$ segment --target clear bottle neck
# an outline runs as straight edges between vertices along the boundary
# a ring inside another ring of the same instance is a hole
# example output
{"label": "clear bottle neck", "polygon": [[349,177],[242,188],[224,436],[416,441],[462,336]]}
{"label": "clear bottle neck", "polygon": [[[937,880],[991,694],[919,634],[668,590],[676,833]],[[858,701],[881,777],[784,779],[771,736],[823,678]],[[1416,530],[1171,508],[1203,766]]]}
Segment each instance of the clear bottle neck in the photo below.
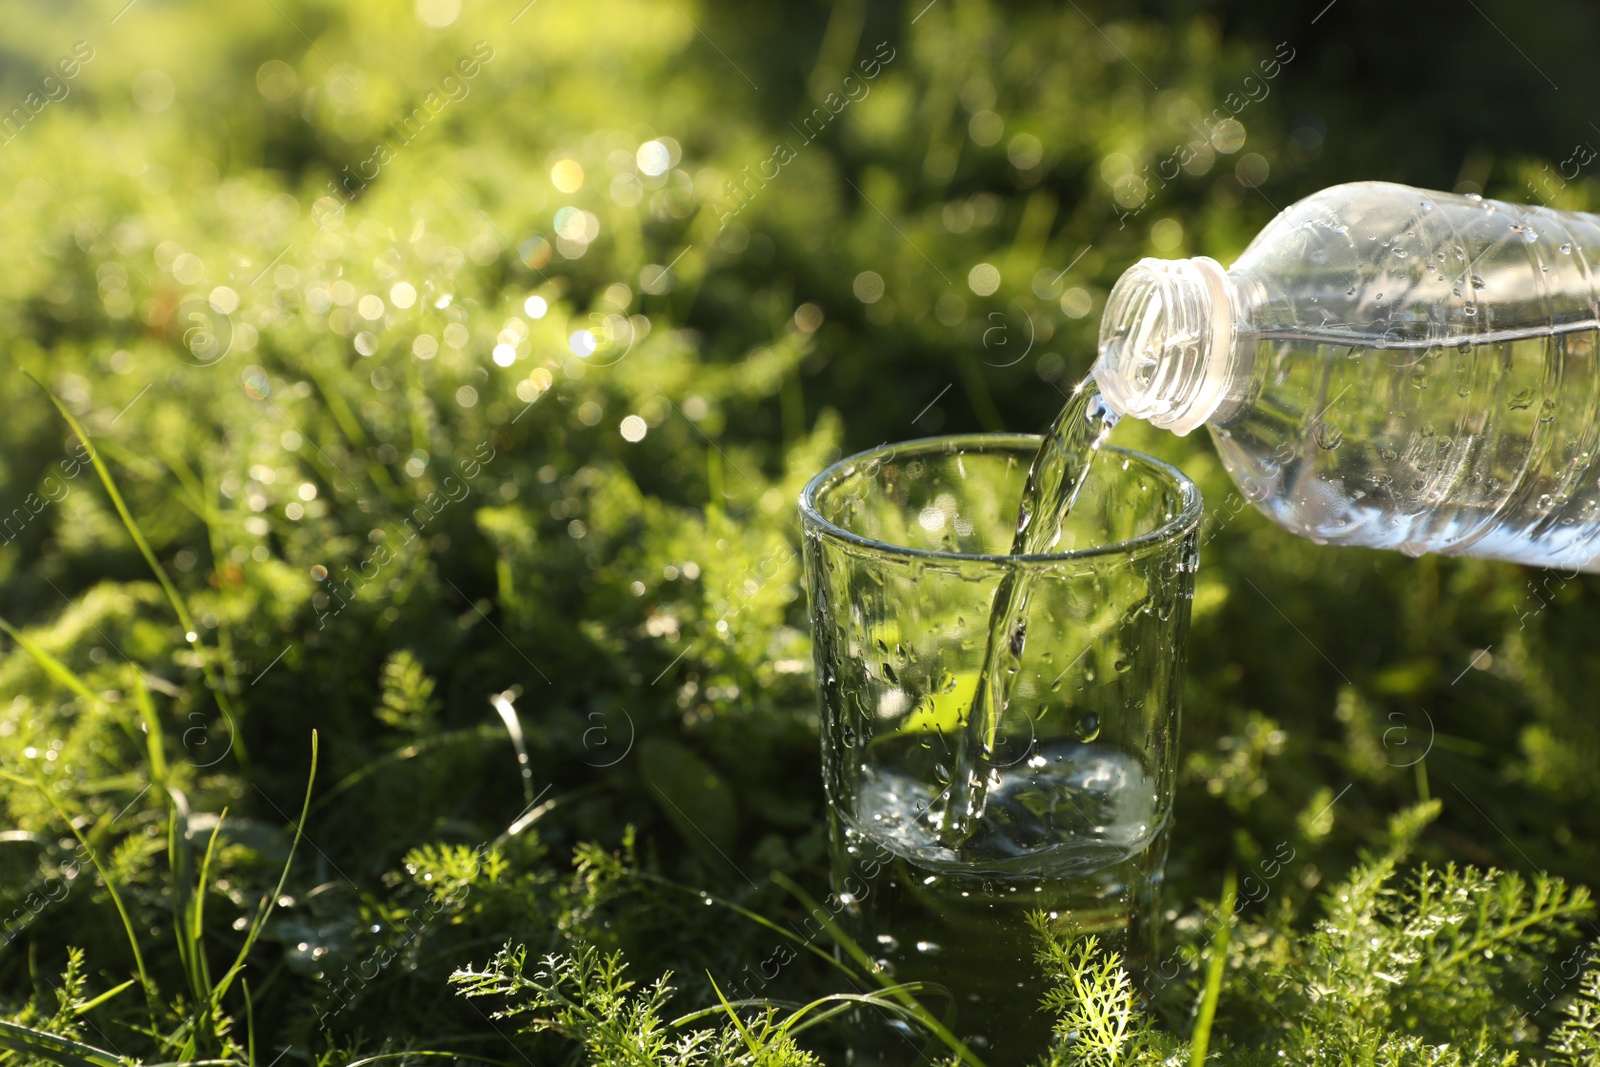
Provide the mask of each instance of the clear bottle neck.
{"label": "clear bottle neck", "polygon": [[1206,257],[1173,260],[1143,259],[1125,271],[1110,293],[1102,319],[1094,375],[1104,400],[1117,414],[1141,418],[1183,436],[1204,423],[1223,402],[1233,370],[1238,321],[1234,286],[1221,264]]}

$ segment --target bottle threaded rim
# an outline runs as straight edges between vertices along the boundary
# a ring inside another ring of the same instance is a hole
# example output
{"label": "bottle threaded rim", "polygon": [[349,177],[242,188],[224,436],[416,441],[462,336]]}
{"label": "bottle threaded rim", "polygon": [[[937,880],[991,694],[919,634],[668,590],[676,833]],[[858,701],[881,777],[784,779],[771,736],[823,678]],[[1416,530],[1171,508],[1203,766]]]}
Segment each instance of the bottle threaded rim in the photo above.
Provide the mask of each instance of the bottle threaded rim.
{"label": "bottle threaded rim", "polygon": [[1094,375],[1107,404],[1119,415],[1132,415],[1183,436],[1202,424],[1220,407],[1231,371],[1235,321],[1231,282],[1221,264],[1205,256],[1178,260],[1142,259],[1125,271],[1111,291],[1102,319]]}

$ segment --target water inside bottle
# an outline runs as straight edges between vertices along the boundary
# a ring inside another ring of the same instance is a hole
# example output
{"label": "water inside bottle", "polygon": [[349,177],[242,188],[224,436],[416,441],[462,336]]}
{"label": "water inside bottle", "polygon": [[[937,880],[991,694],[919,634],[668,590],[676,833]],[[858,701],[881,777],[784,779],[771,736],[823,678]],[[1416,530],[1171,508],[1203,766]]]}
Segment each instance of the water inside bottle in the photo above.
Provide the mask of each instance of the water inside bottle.
{"label": "water inside bottle", "polygon": [[1474,342],[1404,344],[1302,331],[1293,336],[1261,336],[1252,347],[1256,378],[1264,383],[1248,409],[1220,420],[1214,429],[1219,455],[1246,498],[1283,527],[1314,542],[1485,557],[1548,567],[1595,570],[1600,542],[1600,425],[1592,415],[1600,401],[1600,337],[1590,328],[1526,330]]}

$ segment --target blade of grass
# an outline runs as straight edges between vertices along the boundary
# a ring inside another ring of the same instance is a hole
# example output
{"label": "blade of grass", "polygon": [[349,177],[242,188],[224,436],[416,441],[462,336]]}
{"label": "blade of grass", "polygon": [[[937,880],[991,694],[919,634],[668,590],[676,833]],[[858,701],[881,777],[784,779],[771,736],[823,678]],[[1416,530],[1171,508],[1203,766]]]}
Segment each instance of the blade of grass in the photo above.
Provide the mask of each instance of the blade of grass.
{"label": "blade of grass", "polygon": [[722,1008],[732,1021],[736,1029],[746,1044],[752,1056],[759,1058],[762,1051],[762,1047],[747,1028],[722,993],[714,978],[707,970],[707,976]]}
{"label": "blade of grass", "polygon": [[[830,994],[804,1005],[797,1006],[781,1025],[781,1029],[801,1032],[859,1004],[864,1004],[914,1019],[906,1008],[891,999],[883,999],[897,991],[919,993],[928,987],[925,982],[909,982],[865,994]],[[686,1026],[705,1018],[721,1014],[723,1009],[720,1005],[701,1009],[670,1020],[670,1025],[676,1028]],[[763,998],[745,998],[729,1002],[735,1007],[787,1006],[793,1002]],[[793,1025],[807,1014],[824,1005],[832,1005],[803,1024]]]}
{"label": "blade of grass", "polygon": [[110,989],[89,1001],[78,1004],[73,1009],[75,1014],[82,1015],[106,1002],[135,984],[136,979],[129,979],[123,983]]}
{"label": "blade of grass", "polygon": [[913,997],[890,982],[874,969],[870,958],[797,883],[780,872],[774,871],[770,876],[772,880],[798,899],[808,910],[809,914],[819,917],[819,921],[840,948],[860,965],[865,972],[872,974],[885,989],[895,988],[894,997],[911,1012],[919,1024],[932,1033],[963,1062],[975,1067],[985,1067],[984,1062]]}
{"label": "blade of grass", "polygon": [[185,795],[177,788],[168,788],[167,848],[169,868],[171,875],[171,910],[179,958],[192,995],[199,1000],[208,990],[197,988],[195,964],[192,957],[193,942],[187,934],[190,916],[190,897],[192,890],[192,850],[188,841],[188,805]]}
{"label": "blade of grass", "polygon": [[141,672],[136,669],[134,675],[134,687],[135,702],[146,729],[146,744],[150,765],[151,784],[165,790],[167,778],[167,767],[164,754],[163,737],[159,717]]}
{"label": "blade of grass", "polygon": [[59,683],[95,704],[104,707],[106,703],[101,696],[90,689],[75,672],[35,643],[2,617],[0,617],[0,632],[3,632],[40,664],[47,674]]}
{"label": "blade of grass", "polygon": [[0,1021],[0,1048],[30,1056],[66,1067],[129,1067],[129,1061],[113,1053],[70,1039],[10,1022]]}
{"label": "blade of grass", "polygon": [[516,1067],[507,1061],[495,1059],[477,1054],[432,1050],[409,1050],[409,1051],[385,1053],[372,1056],[348,1063],[345,1067],[368,1067],[368,1065],[399,1059],[403,1060],[413,1056],[446,1056],[466,1060],[471,1060],[491,1065],[491,1067]]}
{"label": "blade of grass", "polygon": [[154,460],[130,451],[114,441],[102,441],[95,446],[97,450],[102,451],[116,463],[140,479],[160,485],[174,501],[198,518],[203,518],[203,505],[184,485],[175,490],[164,484],[162,466]]}
{"label": "blade of grass", "polygon": [[[329,411],[344,437],[362,458],[369,477],[377,488],[396,506],[404,506],[405,497],[390,475],[388,469],[374,459],[364,428],[343,395],[325,372],[314,361],[300,367],[313,381],[322,395]],[[331,486],[332,475],[325,475]]]}
{"label": "blade of grass", "polygon": [[173,584],[149,544],[138,524],[131,514],[106,465],[83,426],[59,398],[29,373],[30,378],[42,390],[79,438],[89,455],[90,460],[125,527],[157,579],[184,628],[186,640],[197,655],[208,686],[233,731],[235,744],[241,763],[247,762],[243,740],[239,733],[237,716],[230,696],[215,671],[198,636],[198,630],[182,596]]}
{"label": "blade of grass", "polygon": [[241,986],[242,995],[245,1003],[246,1027],[246,1062],[249,1067],[257,1067],[256,1048],[256,1031],[253,1013],[253,1000],[247,980],[241,979]]}
{"label": "blade of grass", "polygon": [[276,905],[288,878],[295,853],[304,834],[304,829],[310,808],[318,761],[318,733],[313,729],[311,763],[302,809],[288,855],[276,887],[268,897],[264,898],[260,912],[252,923],[236,958],[228,970],[211,990],[210,999],[214,1010],[219,1009],[221,998],[225,995],[233,980],[243,968],[250,951],[259,937],[271,911]]}
{"label": "blade of grass", "polygon": [[1212,943],[1205,985],[1190,1043],[1191,1047],[1190,1061],[1191,1067],[1204,1067],[1226,964],[1236,900],[1236,874],[1230,867],[1225,876],[1222,898],[1218,906],[1224,920],[1218,933]]}
{"label": "blade of grass", "polygon": [[[213,571],[220,575],[220,566],[225,556],[220,530],[221,514],[215,503],[218,498],[211,475],[211,467],[202,453],[201,470],[198,480],[179,455],[166,457],[168,464],[182,482],[195,484],[191,492],[201,501],[203,509],[201,517],[206,526]],[[218,646],[222,653],[221,660],[225,685],[230,696],[239,692],[237,663],[229,627],[220,624],[216,631]]]}
{"label": "blade of grass", "polygon": [[113,879],[100,862],[99,853],[89,842],[60,804],[50,789],[41,780],[28,780],[0,769],[0,778],[36,788],[66,825],[85,852],[105,885],[127,934],[140,982],[145,993],[152,1026],[154,1030],[157,1011],[154,989],[149,977],[130,916]]}
{"label": "blade of grass", "polygon": [[866,985],[865,979],[841,961],[804,938],[759,914],[734,903],[705,892],[641,870],[629,870],[630,876],[703,899],[727,908],[744,917],[799,945],[840,971],[852,981]]}
{"label": "blade of grass", "polygon": [[[219,814],[203,856],[198,881],[199,890],[196,903],[193,934],[197,942],[203,935],[203,918],[205,898],[205,888],[208,884],[209,870],[220,834],[220,830],[228,810],[225,806]],[[209,971],[202,953],[201,960],[203,972]],[[206,987],[210,988],[209,975],[205,973]]]}
{"label": "blade of grass", "polygon": [[417,742],[392,750],[367,762],[338,782],[313,804],[312,811],[318,811],[348,790],[379,771],[437,749],[471,741],[500,744],[506,739],[504,730],[493,726],[480,725],[453,731],[439,733]]}

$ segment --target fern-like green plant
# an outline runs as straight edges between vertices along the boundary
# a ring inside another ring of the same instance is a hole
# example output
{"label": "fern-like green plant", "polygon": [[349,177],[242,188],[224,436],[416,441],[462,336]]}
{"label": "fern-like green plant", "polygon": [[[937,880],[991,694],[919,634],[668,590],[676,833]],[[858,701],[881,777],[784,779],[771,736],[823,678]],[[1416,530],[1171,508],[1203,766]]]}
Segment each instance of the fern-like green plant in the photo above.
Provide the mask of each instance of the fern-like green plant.
{"label": "fern-like green plant", "polygon": [[378,719],[394,729],[416,736],[426,736],[435,731],[440,704],[434,695],[435,683],[412,652],[400,648],[387,657],[382,667],[380,703],[374,712]]}
{"label": "fern-like green plant", "polygon": [[1556,1055],[1549,1061],[1550,1067],[1595,1067],[1600,1064],[1600,970],[1592,969],[1585,973],[1576,995],[1564,1006],[1564,1020],[1550,1036],[1549,1048]]}
{"label": "fern-like green plant", "polygon": [[1041,944],[1035,957],[1052,986],[1042,1000],[1042,1008],[1056,1016],[1054,1030],[1056,1041],[1044,1063],[1052,1067],[1104,1067],[1165,1062],[1182,1049],[1182,1042],[1173,1035],[1156,1030],[1147,1014],[1138,1006],[1139,995],[1119,953],[1101,951],[1097,936],[1068,941],[1056,935],[1045,912],[1031,914],[1030,923]]}
{"label": "fern-like green plant", "polygon": [[[1118,953],[1102,952],[1095,938],[1063,941],[1041,914],[1032,921],[1041,942],[1037,958],[1052,986],[1042,1005],[1056,1016],[1056,1043],[1044,1062],[1052,1067],[1112,1067],[1193,1061],[1237,1065],[1285,1062],[1310,1065],[1383,1064],[1475,1065],[1516,1063],[1532,1035],[1511,989],[1500,979],[1509,972],[1529,972],[1558,943],[1576,936],[1576,922],[1593,911],[1588,891],[1542,874],[1529,880],[1515,873],[1422,865],[1406,876],[1399,869],[1439,806],[1429,802],[1404,811],[1391,820],[1385,844],[1324,895],[1324,914],[1305,935],[1294,930],[1290,913],[1242,923],[1232,946],[1218,936],[1230,972],[1224,999],[1232,1024],[1208,1054],[1195,1031],[1188,1042],[1156,1027]],[[1548,1045],[1560,1067],[1600,1064],[1600,974],[1589,973]]]}
{"label": "fern-like green plant", "polygon": [[637,990],[619,953],[603,954],[587,944],[568,955],[549,955],[530,971],[525,947],[507,945],[501,948],[482,970],[468,968],[456,971],[449,980],[464,997],[503,997],[511,1003],[494,1013],[496,1018],[519,1019],[527,1032],[555,1032],[581,1045],[594,1067],[720,1067],[737,1064],[764,1067],[819,1067],[820,1061],[797,1046],[787,1027],[777,1021],[771,1008],[762,1011],[754,1025],[746,1025],[725,1001],[723,1005],[732,1021],[721,1029],[687,1028],[683,1019],[670,1024],[662,1017],[673,991],[668,974]]}

